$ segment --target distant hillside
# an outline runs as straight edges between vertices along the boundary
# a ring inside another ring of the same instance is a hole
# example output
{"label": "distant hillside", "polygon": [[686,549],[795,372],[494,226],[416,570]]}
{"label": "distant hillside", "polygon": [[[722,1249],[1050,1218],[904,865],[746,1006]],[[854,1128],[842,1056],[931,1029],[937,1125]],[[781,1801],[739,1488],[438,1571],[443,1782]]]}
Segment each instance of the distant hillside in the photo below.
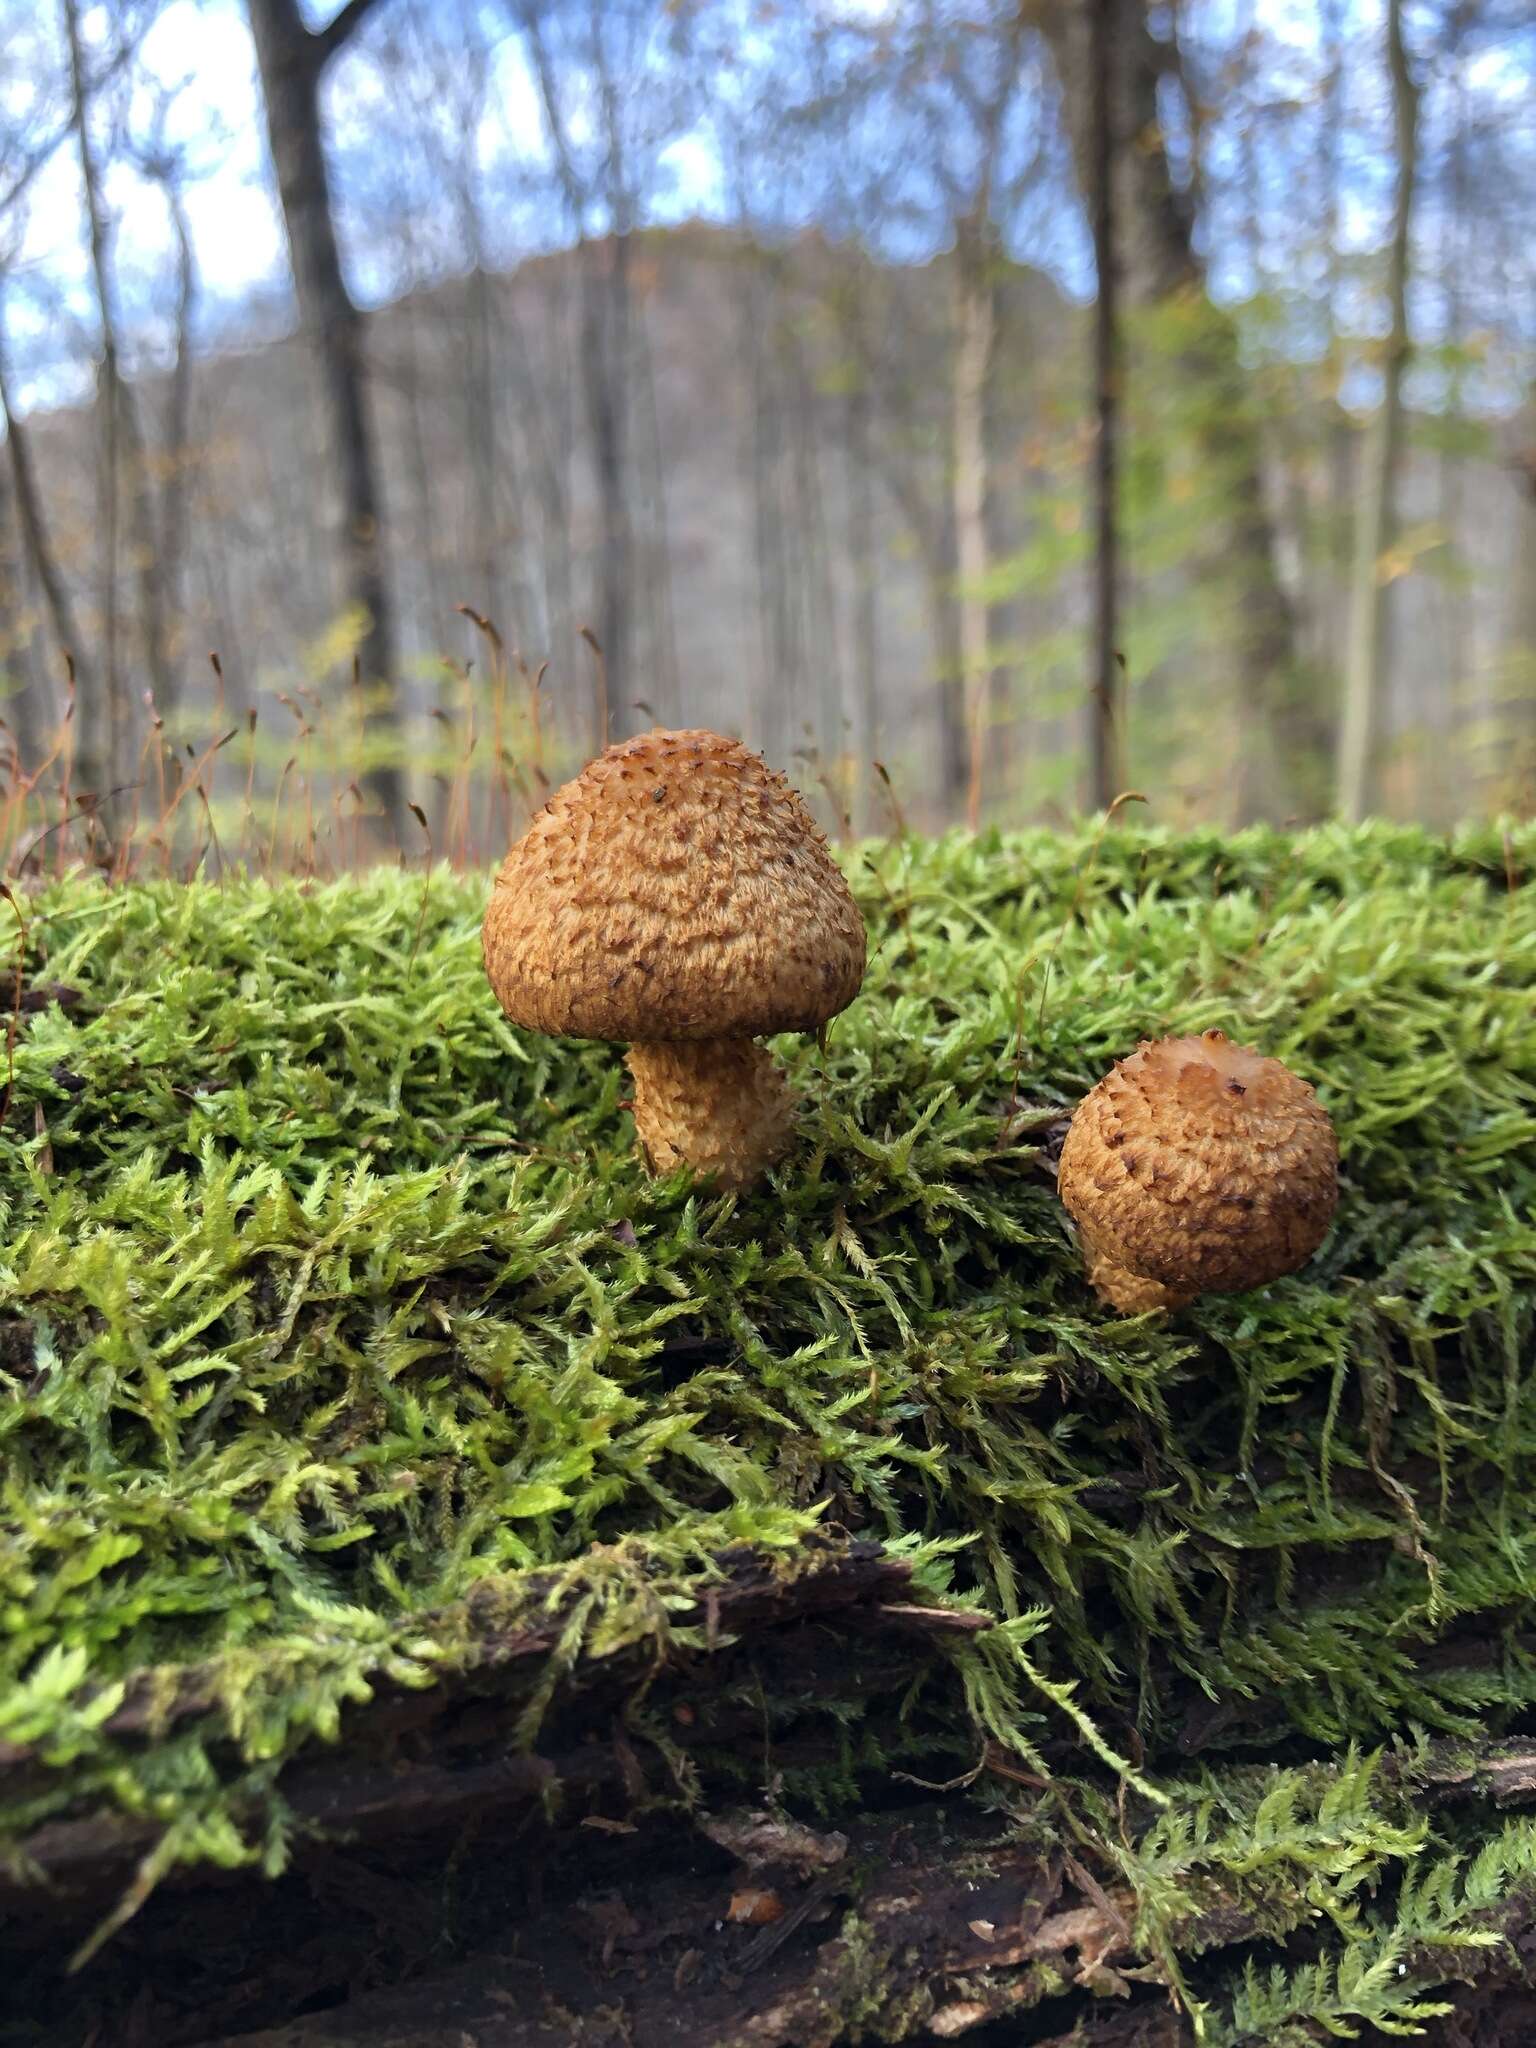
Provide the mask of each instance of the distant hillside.
{"label": "distant hillside", "polygon": [[[625,390],[632,662],[614,690],[614,728],[655,719],[736,727],[781,760],[806,747],[824,764],[886,759],[915,817],[955,815],[965,770],[956,753],[949,259],[897,268],[813,236],[773,250],[694,224],[636,238],[630,259],[633,312]],[[572,755],[594,739],[592,659],[577,630],[594,622],[602,533],[581,375],[582,264],[603,262],[601,249],[537,258],[510,274],[454,281],[396,303],[369,320],[393,573],[413,720],[428,734],[427,713],[463,696],[443,660],[483,662],[484,647],[455,606],[480,608],[533,664],[548,658],[550,716]],[[232,711],[306,679],[336,692],[348,669],[337,621],[336,505],[312,363],[303,343],[290,339],[198,363],[194,390],[190,536],[176,646],[188,712],[212,711],[208,649],[220,651]],[[1040,274],[1004,266],[988,427],[996,675],[986,752],[988,797],[1015,818],[1073,802],[1079,717],[1083,319]],[[1396,594],[1385,785],[1400,808],[1464,809],[1468,773],[1494,777],[1509,575],[1518,538],[1511,481],[1489,464],[1459,461],[1450,491],[1442,461],[1420,456],[1404,491],[1420,550]],[[1169,814],[1224,813],[1234,714],[1222,701],[1220,658],[1202,639],[1202,586],[1131,535],[1132,771]],[[66,412],[32,422],[49,515],[86,636],[103,630],[92,415]],[[1274,475],[1286,573],[1298,594],[1316,598],[1319,519],[1337,512],[1329,470],[1309,456]],[[1328,602],[1312,603],[1306,654],[1325,671],[1338,626]],[[1467,740],[1456,775],[1441,766],[1452,726]],[[40,631],[22,661],[57,677]],[[1316,425],[1277,417],[1277,450]],[[133,594],[126,572],[119,598],[130,656]],[[1453,551],[1440,537],[1447,502],[1458,508]],[[146,392],[151,419],[165,404],[159,385]]]}

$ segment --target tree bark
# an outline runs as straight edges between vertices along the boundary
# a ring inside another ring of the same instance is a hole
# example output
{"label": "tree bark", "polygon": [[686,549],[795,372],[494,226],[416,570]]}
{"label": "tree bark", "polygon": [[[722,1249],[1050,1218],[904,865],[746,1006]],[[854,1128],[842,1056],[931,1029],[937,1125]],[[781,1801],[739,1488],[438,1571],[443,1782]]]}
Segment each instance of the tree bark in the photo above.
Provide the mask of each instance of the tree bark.
{"label": "tree bark", "polygon": [[[469,1805],[538,1808],[563,1779],[590,1786],[626,1776],[623,1758],[575,1743],[578,1688],[563,1693],[561,1713],[548,1724],[556,1754],[508,1754],[505,1725],[556,1649],[567,1612],[530,1610],[509,1625],[491,1599],[472,1593],[445,1618],[474,1634],[478,1653],[465,1668],[426,1690],[383,1686],[348,1725],[347,1749],[297,1760],[283,1783],[296,1808],[347,1830],[365,1827],[376,1841],[463,1808],[466,1781]],[[779,1578],[746,1546],[719,1553],[720,1580],[697,1604],[697,1619],[712,1644],[696,1676],[699,1736],[713,1725],[709,1689],[726,1667],[710,1657],[740,1643],[798,1673],[797,1697],[807,1700],[853,1683],[855,1666],[882,1697],[898,1697],[910,1681],[914,1654],[937,1636],[983,1631],[992,1625],[985,1615],[923,1605],[907,1564],[868,1539],[817,1541],[794,1579]],[[40,1876],[99,1906],[161,1832],[154,1818],[99,1811],[43,1823],[26,1836],[26,1866],[0,1870],[0,1910],[34,1899]],[[130,1686],[106,1724],[113,1738],[128,1742],[171,1727],[200,1726],[214,1739],[219,1707],[202,1674],[191,1666],[171,1697],[149,1680]],[[581,1693],[601,1721],[644,1675],[659,1676],[649,1650],[582,1665]],[[0,1742],[0,1790],[12,1798],[47,1780],[48,1760],[30,1743]],[[486,1701],[494,1702],[491,1769],[466,1780],[442,1766],[449,1751],[459,1759],[464,1726],[477,1727]],[[400,1739],[431,1730],[434,1752],[417,1775],[403,1768]],[[851,1638],[828,1637],[817,1651],[814,1632],[835,1621]],[[759,1711],[749,1706],[743,1726],[759,1726]],[[734,1715],[740,1704],[721,1696],[721,1710]]]}
{"label": "tree bark", "polygon": [[17,776],[30,764],[35,764],[41,751],[36,710],[27,661],[29,635],[25,623],[25,591],[22,559],[13,502],[14,492],[4,473],[0,473],[0,801],[5,797]]}
{"label": "tree bark", "polygon": [[[1467,460],[1459,437],[1441,448],[1437,468],[1437,510],[1449,567],[1441,594],[1444,648],[1438,671],[1423,672],[1417,706],[1418,772],[1415,809],[1418,816],[1434,824],[1453,822],[1460,800],[1461,776],[1459,714],[1475,663],[1472,609],[1469,603],[1469,551],[1465,544]],[[1462,292],[1468,256],[1469,97],[1463,72],[1458,66],[1451,95],[1452,110],[1447,175],[1446,332],[1456,346],[1465,332],[1466,311]],[[1445,402],[1446,423],[1460,427],[1466,418],[1464,377],[1460,365],[1452,364]],[[1456,55],[1460,10],[1454,10],[1452,51]]]}
{"label": "tree bark", "polygon": [[[870,462],[908,533],[914,553],[921,565],[935,669],[933,697],[938,808],[946,823],[955,816],[966,798],[969,770],[964,694],[964,662],[960,635],[954,489],[930,488],[914,455],[896,445],[889,433],[874,433],[868,442]],[[826,307],[838,323],[839,334],[852,353],[854,372],[868,384],[871,404],[886,422],[898,419],[901,411],[871,331],[879,321],[852,315],[844,293],[830,296]]]}
{"label": "tree bark", "polygon": [[[399,689],[392,609],[387,581],[375,430],[368,394],[362,318],[344,283],[332,212],[329,175],[321,132],[320,91],[326,66],[368,13],[373,0],[350,0],[326,31],[307,30],[296,0],[247,0],[265,103],[268,135],[284,218],[301,321],[312,337],[320,365],[340,482],[345,529],[343,542],[348,600],[364,621],[358,653],[365,685],[382,699],[383,720],[393,736],[399,729]],[[391,760],[368,767],[365,780],[392,830],[403,816],[404,790],[400,767]]]}
{"label": "tree bark", "polygon": [[593,0],[590,32],[607,147],[600,190],[610,225],[601,273],[602,372],[593,395],[603,533],[602,625],[609,707],[616,715],[615,738],[635,726],[633,701],[641,686],[635,663],[631,470],[633,349],[630,259],[635,210],[630,192],[616,85],[609,67],[601,24],[603,0]]}
{"label": "tree bark", "polygon": [[1118,656],[1119,529],[1117,499],[1118,417],[1120,375],[1117,293],[1118,259],[1115,243],[1113,91],[1110,71],[1114,61],[1114,0],[1091,0],[1090,69],[1093,101],[1089,192],[1097,278],[1094,330],[1094,400],[1096,419],[1093,471],[1094,562],[1089,801],[1093,810],[1107,810],[1121,788],[1121,719]]}
{"label": "tree bark", "polygon": [[1402,436],[1402,384],[1410,353],[1406,300],[1416,168],[1418,96],[1405,49],[1401,0],[1387,0],[1387,56],[1392,85],[1397,175],[1388,275],[1389,330],[1383,364],[1383,392],[1363,454],[1360,502],[1356,522],[1343,711],[1339,745],[1338,810],[1347,821],[1359,821],[1370,809],[1380,713],[1386,616],[1385,554],[1394,536],[1396,482]]}
{"label": "tree bark", "polygon": [[782,331],[788,417],[790,529],[795,541],[796,578],[800,615],[801,666],[807,698],[802,732],[797,736],[828,783],[835,783],[845,747],[841,662],[831,577],[832,548],[825,515],[814,374],[807,362],[795,321],[789,320]]}
{"label": "tree bark", "polygon": [[599,16],[593,17],[593,47],[601,71],[600,92],[609,143],[607,172],[608,232],[600,241],[588,238],[588,213],[594,197],[584,186],[571,145],[566,119],[535,0],[519,0],[517,11],[527,44],[547,128],[556,172],[577,238],[581,271],[579,355],[601,529],[598,617],[602,680],[596,711],[604,740],[626,729],[635,682],[631,670],[631,544],[628,491],[626,394],[630,318],[629,251],[630,210],[616,128],[617,108],[603,57]]}
{"label": "tree bark", "polygon": [[77,0],[65,0],[64,13],[74,116],[86,209],[90,258],[101,329],[98,404],[102,409],[105,440],[102,488],[109,546],[107,563],[109,780],[130,767],[132,700],[118,669],[116,540],[121,486],[126,476],[134,574],[138,592],[139,626],[147,672],[158,706],[163,707],[173,693],[165,646],[165,594],[151,480],[135,396],[123,375],[108,247],[108,228],[96,155],[89,124],[89,103]]}
{"label": "tree bark", "polygon": [[630,671],[631,596],[629,575],[630,537],[627,495],[625,412],[622,384],[628,347],[628,238],[614,233],[602,243],[586,243],[583,248],[581,352],[585,401],[592,441],[594,481],[598,499],[601,537],[598,619],[607,679],[608,737],[617,738],[628,729],[634,679]]}
{"label": "tree bark", "polygon": [[[505,389],[512,427],[520,445],[516,456],[509,448],[497,500],[499,525],[505,520],[506,486],[513,488],[510,528],[514,535],[527,535],[531,501],[536,505],[539,537],[539,585],[529,589],[524,653],[539,658],[570,646],[576,631],[571,561],[567,380],[570,352],[561,339],[546,334],[544,376],[536,375],[528,338],[517,308],[515,283],[501,293],[490,332],[491,350],[487,366],[493,388]],[[565,286],[551,278],[545,287],[546,319],[558,321]],[[519,497],[517,478],[531,468],[533,485]]]}
{"label": "tree bark", "polygon": [[[1536,753],[1536,384],[1531,385],[1521,424],[1523,446],[1513,462],[1519,499],[1515,520],[1508,631],[1514,642],[1516,707],[1510,737],[1515,739],[1521,761],[1529,762]],[[1507,780],[1507,769],[1501,769],[1495,797],[1506,802],[1511,794]]]}
{"label": "tree bark", "polygon": [[[130,431],[131,403],[120,376],[115,319],[106,250],[107,230],[89,124],[89,98],[76,0],[64,0],[63,14],[70,79],[71,107],[85,198],[89,253],[101,331],[96,390],[97,419],[101,435],[100,467],[97,478],[98,515],[101,531],[101,576],[105,701],[98,703],[93,690],[79,689],[76,766],[80,782],[102,793],[116,781],[127,751],[129,712],[120,665],[118,584],[120,497],[123,445]],[[153,603],[144,606],[146,641],[153,640]]]}
{"label": "tree bark", "polygon": [[[440,525],[423,414],[422,323],[419,300],[397,308],[398,350],[393,363],[400,451],[396,505],[397,531],[406,542],[405,558],[409,565],[397,588],[409,618],[414,594],[422,612],[430,616],[436,599],[443,595],[438,582]],[[428,758],[437,753],[464,707],[450,668],[441,669],[438,682],[438,706],[450,721],[437,727]],[[440,844],[446,844],[447,814],[457,777],[452,769],[434,775],[438,805],[424,792]],[[487,601],[478,591],[474,595],[477,606]]]}
{"label": "tree bark", "polygon": [[856,770],[865,793],[860,815],[861,830],[873,832],[876,813],[872,767],[881,750],[879,699],[879,587],[872,492],[870,394],[864,377],[856,370],[847,399],[847,460],[848,536],[854,587],[853,663],[857,717]]}
{"label": "tree bark", "polygon": [[938,748],[943,823],[950,822],[967,787],[969,769],[962,690],[964,664],[951,521],[943,521],[935,533],[932,522],[925,522],[921,531],[913,527],[913,538],[922,559],[929,623],[937,675]]}
{"label": "tree bark", "polygon": [[643,304],[635,309],[633,365],[639,400],[630,410],[637,423],[632,463],[637,472],[643,537],[638,563],[642,587],[648,601],[648,654],[642,693],[657,723],[668,725],[677,723],[680,690],[672,586],[672,568],[666,467],[657,397],[653,351]]}
{"label": "tree bark", "polygon": [[493,365],[492,283],[486,269],[476,207],[466,195],[463,212],[474,227],[472,265],[466,287],[468,360],[464,384],[465,428],[471,475],[475,533],[471,560],[475,563],[478,587],[474,594],[476,605],[483,608],[509,644],[521,644],[526,623],[509,610],[503,572],[497,496],[499,426]]}
{"label": "tree bark", "polygon": [[742,256],[741,342],[750,373],[751,419],[745,458],[751,481],[752,539],[760,661],[757,700],[761,708],[761,741],[771,760],[787,762],[797,734],[799,656],[796,645],[780,481],[784,437],[777,343],[778,309],[774,257],[754,247]]}
{"label": "tree bark", "polygon": [[[160,571],[171,641],[186,638],[183,605],[192,461],[191,412],[193,378],[192,331],[199,285],[195,254],[184,203],[174,175],[166,175],[163,184],[177,248],[176,354],[171,376],[164,443],[166,470],[160,509]],[[176,709],[180,694],[180,667],[168,646],[162,712],[168,717]]]}
{"label": "tree bark", "polygon": [[[436,2048],[470,2039],[488,2048],[669,2043],[674,2048],[834,2048],[851,2041],[1033,2040],[1040,2048],[1196,2048],[1195,2026],[1168,1990],[1167,1951],[1140,1930],[1134,1896],[1111,1859],[1080,1841],[1053,1844],[1046,1799],[1027,1825],[939,1788],[814,1826],[748,1809],[679,1818],[634,1802],[641,1747],[621,1723],[570,1759],[569,1794],[579,1806],[634,1806],[632,1821],[596,1812],[563,1863],[532,1830],[509,1867],[505,1836],[476,1817],[476,1794],[506,1795],[496,1771],[535,1799],[539,1775],[519,1756],[472,1770],[428,1764],[336,1775],[337,1805],[317,1798],[295,1809],[312,1826],[350,1829],[311,1869],[264,1885],[249,1925],[255,1880],[164,1887],[126,1938],[140,1947],[93,1987],[101,2010],[136,1977],[157,2041],[225,2048]],[[1459,2021],[1434,2040],[1503,2048],[1530,2041],[1532,1895],[1518,1887],[1475,1919],[1487,1946],[1406,1946],[1398,1972],[1455,2008]],[[1179,1957],[1232,1983],[1252,1948],[1294,1965],[1319,1953],[1318,1914],[1302,1890],[1212,1878],[1170,1932]],[[1478,1816],[1491,1839],[1505,1811],[1531,1801],[1530,1757],[1488,1755],[1466,1742],[1430,1747],[1403,1774],[1404,1812],[1415,1818],[1448,1806]],[[441,1882],[445,1863],[468,1893],[494,1882],[498,1922],[466,1941]],[[198,1999],[155,2000],[154,1959],[185,1953],[199,1958]],[[378,1850],[380,1813],[429,1853],[387,1861]],[[766,1924],[744,1923],[730,1907],[741,1893],[767,1894]],[[443,1801],[437,1832],[423,1835],[422,1799]],[[27,1929],[33,1950],[59,1939],[56,1924]],[[74,1902],[67,1896],[33,1909],[64,1919]],[[981,1767],[1007,1772],[1011,1760],[989,1747]]]}
{"label": "tree bark", "polygon": [[[1244,753],[1241,807],[1246,813],[1276,803],[1293,816],[1315,816],[1324,801],[1328,726],[1305,694],[1297,665],[1294,611],[1278,571],[1273,526],[1265,495],[1262,435],[1251,407],[1235,323],[1209,296],[1204,264],[1197,250],[1195,198],[1175,180],[1162,136],[1159,95],[1169,75],[1179,75],[1178,49],[1153,36],[1147,0],[1112,0],[1117,69],[1113,99],[1117,208],[1127,304],[1146,305],[1183,301],[1190,307],[1192,336],[1181,352],[1178,371],[1202,396],[1194,431],[1205,471],[1222,482],[1222,505],[1199,575],[1230,593],[1232,653],[1244,715],[1256,738]],[[1051,0],[1039,18],[1056,64],[1080,190],[1093,190],[1093,88],[1086,9]],[[1258,767],[1266,751],[1279,773],[1275,788],[1264,789]]]}
{"label": "tree bark", "polygon": [[69,590],[52,545],[33,460],[28,428],[12,408],[6,363],[0,354],[0,417],[4,421],[18,528],[32,573],[42,595],[63,670],[73,666],[78,694],[88,699],[94,694],[95,670],[83,646]]}
{"label": "tree bark", "polygon": [[954,522],[958,578],[958,622],[967,737],[967,822],[972,832],[979,828],[984,792],[984,771],[991,735],[990,612],[985,586],[990,567],[986,406],[996,326],[987,221],[975,217],[959,226],[955,256],[955,331],[952,404]]}

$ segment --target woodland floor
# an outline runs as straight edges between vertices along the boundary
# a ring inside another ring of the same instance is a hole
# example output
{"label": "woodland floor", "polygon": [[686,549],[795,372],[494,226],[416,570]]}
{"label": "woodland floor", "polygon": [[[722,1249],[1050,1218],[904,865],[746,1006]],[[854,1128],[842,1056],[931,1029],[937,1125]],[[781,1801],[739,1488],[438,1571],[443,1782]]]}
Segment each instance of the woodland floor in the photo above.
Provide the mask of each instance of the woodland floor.
{"label": "woodland floor", "polygon": [[[476,942],[484,879],[377,872],[328,885],[55,883],[22,898],[0,1140],[0,2035],[4,2043],[427,2043],[1033,2041],[1133,2048],[1399,2038],[1499,2043],[1536,2035],[1526,1961],[1536,1950],[1536,1676],[1536,835],[1489,831],[1449,841],[1380,825],[1357,831],[884,843],[848,854],[873,941],[867,988],[824,1046],[785,1044],[805,1101],[801,1147],[767,1187],[738,1202],[640,1173],[615,1053],[512,1032],[485,989]],[[1053,1189],[1053,1154],[1074,1101],[1138,1036],[1214,1025],[1282,1057],[1316,1083],[1340,1130],[1345,1182],[1336,1229],[1305,1274],[1168,1319],[1114,1319],[1089,1296]]]}

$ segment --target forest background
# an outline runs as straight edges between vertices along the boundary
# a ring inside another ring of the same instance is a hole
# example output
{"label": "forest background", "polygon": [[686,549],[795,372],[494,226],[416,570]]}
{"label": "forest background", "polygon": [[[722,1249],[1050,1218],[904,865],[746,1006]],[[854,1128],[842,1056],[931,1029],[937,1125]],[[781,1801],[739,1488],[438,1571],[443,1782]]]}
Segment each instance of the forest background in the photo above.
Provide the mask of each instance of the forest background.
{"label": "forest background", "polygon": [[289,0],[0,0],[0,768],[12,858],[86,843],[99,856],[161,820],[287,857],[346,861],[394,844],[486,859],[547,783],[611,736],[656,721],[740,730],[853,828],[1052,820],[1136,786],[1164,823],[1528,812],[1536,779],[1536,27],[1523,0],[1090,0],[356,0],[320,16]]}

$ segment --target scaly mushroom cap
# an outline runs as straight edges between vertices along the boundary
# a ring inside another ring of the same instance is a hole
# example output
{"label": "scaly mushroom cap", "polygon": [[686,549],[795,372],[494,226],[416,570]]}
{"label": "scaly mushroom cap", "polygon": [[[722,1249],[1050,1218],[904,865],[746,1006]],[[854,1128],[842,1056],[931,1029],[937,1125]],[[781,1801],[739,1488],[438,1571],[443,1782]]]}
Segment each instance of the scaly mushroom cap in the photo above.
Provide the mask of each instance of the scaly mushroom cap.
{"label": "scaly mushroom cap", "polygon": [[792,786],[744,745],[706,730],[654,731],[611,746],[549,800],[501,865],[483,928],[484,963],[495,994],[514,1023],[542,1032],[618,1041],[698,1041],[817,1029],[851,1002],[862,981],[867,949],[863,921],[820,831]]}
{"label": "scaly mushroom cap", "polygon": [[1160,1304],[1144,1291],[1135,1306],[1176,1306],[1202,1291],[1240,1291],[1264,1284],[1305,1264],[1326,1234],[1337,1198],[1337,1141],[1330,1121],[1311,1088],[1280,1063],[1211,1030],[1200,1036],[1144,1042],[1085,1097],[1075,1113],[1059,1162],[1059,1193],[1082,1234],[1093,1283],[1119,1306],[1131,1306],[1137,1281],[1155,1283],[1169,1298]]}

